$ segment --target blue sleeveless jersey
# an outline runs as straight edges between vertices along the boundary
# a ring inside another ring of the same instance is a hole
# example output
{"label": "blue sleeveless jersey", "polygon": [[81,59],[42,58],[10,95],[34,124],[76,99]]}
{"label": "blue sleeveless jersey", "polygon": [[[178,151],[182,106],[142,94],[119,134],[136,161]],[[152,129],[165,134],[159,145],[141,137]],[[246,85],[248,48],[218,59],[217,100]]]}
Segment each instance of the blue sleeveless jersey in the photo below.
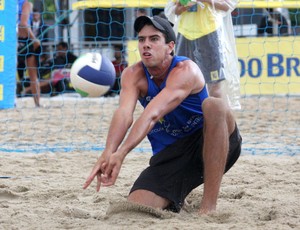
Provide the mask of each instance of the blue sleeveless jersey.
{"label": "blue sleeveless jersey", "polygon": [[[155,154],[159,152],[169,145],[173,143],[177,140],[185,137],[191,134],[197,130],[203,127],[203,122],[202,103],[208,96],[207,90],[205,86],[199,93],[193,94],[188,96],[179,106],[169,113],[164,116],[160,121],[156,123],[152,130],[151,130],[147,136],[152,146],[153,154]],[[148,105],[153,98],[166,86],[166,81],[171,70],[175,67],[177,63],[185,60],[189,60],[188,58],[180,56],[174,56],[166,78],[162,84],[158,86],[152,81],[151,76],[143,64],[145,74],[148,82],[148,91],[146,96],[139,98],[139,101],[144,108]]]}

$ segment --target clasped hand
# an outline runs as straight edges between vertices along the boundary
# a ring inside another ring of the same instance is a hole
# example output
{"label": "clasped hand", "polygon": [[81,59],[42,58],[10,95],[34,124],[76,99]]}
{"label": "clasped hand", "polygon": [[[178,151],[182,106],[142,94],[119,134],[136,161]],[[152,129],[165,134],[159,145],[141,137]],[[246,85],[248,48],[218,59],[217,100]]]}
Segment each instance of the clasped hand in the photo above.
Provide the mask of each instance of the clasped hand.
{"label": "clasped hand", "polygon": [[101,186],[107,187],[115,184],[117,178],[124,158],[117,152],[116,152],[112,154],[102,154],[97,161],[92,170],[83,187],[83,189],[86,189],[91,183],[94,179],[96,176],[97,178],[97,182],[96,191],[99,192]]}

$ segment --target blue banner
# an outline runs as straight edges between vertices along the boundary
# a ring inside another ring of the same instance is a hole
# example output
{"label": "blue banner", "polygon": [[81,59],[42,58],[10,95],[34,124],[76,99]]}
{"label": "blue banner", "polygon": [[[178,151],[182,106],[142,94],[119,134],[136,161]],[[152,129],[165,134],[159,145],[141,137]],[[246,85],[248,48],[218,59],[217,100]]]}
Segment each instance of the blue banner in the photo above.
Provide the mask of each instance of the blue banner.
{"label": "blue banner", "polygon": [[0,0],[0,109],[13,108],[15,103],[16,89],[16,61],[17,39],[16,31],[17,9],[17,2],[14,0]]}

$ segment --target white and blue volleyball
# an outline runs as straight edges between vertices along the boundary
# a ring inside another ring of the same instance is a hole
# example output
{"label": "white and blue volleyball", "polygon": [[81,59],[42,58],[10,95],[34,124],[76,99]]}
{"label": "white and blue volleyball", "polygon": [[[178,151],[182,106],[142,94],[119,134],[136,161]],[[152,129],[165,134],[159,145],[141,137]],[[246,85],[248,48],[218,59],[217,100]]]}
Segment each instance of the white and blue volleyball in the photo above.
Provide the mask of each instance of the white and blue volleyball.
{"label": "white and blue volleyball", "polygon": [[99,53],[86,53],[77,58],[73,64],[71,68],[70,78],[73,88],[83,97],[99,97],[105,94],[114,85],[116,77],[115,69],[112,63],[108,58],[104,56]]}

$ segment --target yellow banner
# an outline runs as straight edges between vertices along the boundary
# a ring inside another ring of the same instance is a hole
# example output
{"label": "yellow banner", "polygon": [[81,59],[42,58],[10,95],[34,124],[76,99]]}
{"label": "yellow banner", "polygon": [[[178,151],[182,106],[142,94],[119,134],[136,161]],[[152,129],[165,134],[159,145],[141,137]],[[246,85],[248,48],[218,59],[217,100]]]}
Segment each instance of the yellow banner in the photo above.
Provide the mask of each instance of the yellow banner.
{"label": "yellow banner", "polygon": [[0,10],[4,10],[5,6],[5,0],[0,0]]}
{"label": "yellow banner", "polygon": [[[100,0],[83,0],[72,4],[72,9],[75,10],[89,8],[113,8],[111,7],[118,8],[132,8],[136,7],[151,8],[164,8],[168,0],[112,0],[108,1]],[[239,1],[237,7],[242,8],[300,8],[300,0],[284,0],[286,1],[278,0],[271,1],[265,0],[266,1],[260,0],[245,0]]]}
{"label": "yellow banner", "polygon": [[128,40],[127,46],[128,62],[129,65],[131,65],[139,61],[140,59],[140,57],[138,49],[138,41],[136,40],[130,40],[129,42]]}
{"label": "yellow banner", "polygon": [[113,0],[109,1],[97,0],[83,0],[72,4],[72,10],[76,9],[95,8],[99,7],[104,8],[113,8],[111,7],[118,8],[132,8],[136,7],[151,8],[151,7],[156,8],[164,8],[167,2],[167,0]]}
{"label": "yellow banner", "polygon": [[3,72],[4,70],[4,56],[0,56],[0,72]]}
{"label": "yellow banner", "polygon": [[5,29],[4,31],[5,27],[2,25],[0,25],[0,42],[4,42],[4,39],[5,35],[4,33]]}
{"label": "yellow banner", "polygon": [[3,101],[3,86],[4,85],[0,84],[0,101]]}
{"label": "yellow banner", "polygon": [[300,8],[300,1],[296,0],[276,0],[272,1],[266,0],[252,0],[246,1],[248,0],[242,0],[244,1],[239,1],[237,7],[240,8]]}
{"label": "yellow banner", "polygon": [[241,73],[240,72],[241,80],[241,94],[300,94],[300,37],[268,37],[258,38],[252,37],[254,38],[237,38],[237,47]]}
{"label": "yellow banner", "polygon": [[[236,41],[240,67],[240,86],[242,95],[263,95],[286,94],[300,94],[300,37],[261,37],[237,38]],[[140,60],[139,53],[137,47],[137,41],[128,41],[128,61],[130,65]]]}

